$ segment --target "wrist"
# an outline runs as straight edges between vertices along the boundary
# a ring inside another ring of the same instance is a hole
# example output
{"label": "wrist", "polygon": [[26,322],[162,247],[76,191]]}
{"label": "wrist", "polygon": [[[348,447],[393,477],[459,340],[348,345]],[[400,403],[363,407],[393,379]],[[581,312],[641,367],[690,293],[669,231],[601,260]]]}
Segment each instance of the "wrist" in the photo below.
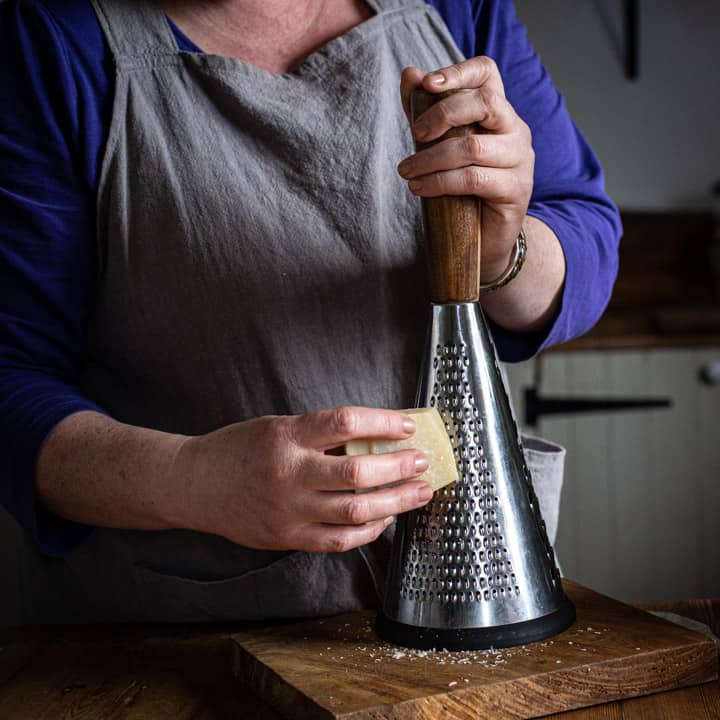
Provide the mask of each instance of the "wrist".
{"label": "wrist", "polygon": [[197,507],[196,500],[193,496],[196,458],[195,446],[198,438],[190,436],[176,435],[169,435],[166,440],[164,450],[166,461],[164,465],[166,469],[161,481],[157,484],[154,499],[158,512],[164,525],[169,529],[199,529],[193,508]]}
{"label": "wrist", "polygon": [[542,221],[532,216],[526,216],[523,225],[528,237],[529,249],[524,268],[513,281],[497,292],[486,292],[481,294],[481,302],[486,315],[499,325],[511,331],[521,333],[534,333],[550,326],[560,306],[565,276],[565,259],[559,240],[552,229]]}

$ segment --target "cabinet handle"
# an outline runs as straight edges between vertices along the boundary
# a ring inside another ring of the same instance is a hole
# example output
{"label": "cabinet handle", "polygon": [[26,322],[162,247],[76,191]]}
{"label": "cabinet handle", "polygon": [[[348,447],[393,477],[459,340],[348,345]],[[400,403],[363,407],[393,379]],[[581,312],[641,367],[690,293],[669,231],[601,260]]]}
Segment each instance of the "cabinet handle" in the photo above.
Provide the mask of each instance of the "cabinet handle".
{"label": "cabinet handle", "polygon": [[535,387],[529,387],[524,389],[525,411],[525,425],[536,426],[541,417],[547,415],[566,415],[595,412],[607,412],[620,410],[662,408],[672,407],[672,401],[668,398],[610,398],[541,396]]}

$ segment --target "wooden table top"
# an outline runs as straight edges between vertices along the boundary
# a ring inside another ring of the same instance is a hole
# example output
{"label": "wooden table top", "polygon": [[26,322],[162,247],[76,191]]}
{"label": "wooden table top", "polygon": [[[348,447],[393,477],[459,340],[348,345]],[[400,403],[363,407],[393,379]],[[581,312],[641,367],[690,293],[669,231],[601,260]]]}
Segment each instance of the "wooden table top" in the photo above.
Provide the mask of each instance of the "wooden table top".
{"label": "wooden table top", "polygon": [[[0,718],[11,720],[67,719],[80,720],[222,720],[285,720],[236,681],[231,674],[231,643],[227,638],[240,627],[215,625],[185,626],[67,626],[26,628],[6,643],[0,642]],[[705,685],[549,716],[558,720],[717,720],[720,716],[720,680]],[[699,600],[641,606],[647,609],[670,611],[704,622],[720,636],[720,600]]]}

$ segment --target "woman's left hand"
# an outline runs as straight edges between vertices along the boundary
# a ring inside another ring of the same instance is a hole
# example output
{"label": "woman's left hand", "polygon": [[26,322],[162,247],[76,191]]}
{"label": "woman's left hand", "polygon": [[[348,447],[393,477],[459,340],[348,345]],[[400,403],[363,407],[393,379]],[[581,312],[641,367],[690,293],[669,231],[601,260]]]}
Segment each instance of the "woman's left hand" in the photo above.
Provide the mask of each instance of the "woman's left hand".
{"label": "woman's left hand", "polygon": [[502,80],[495,62],[489,57],[481,56],[426,74],[416,68],[407,68],[402,72],[401,95],[405,112],[409,115],[409,101],[412,90],[421,87],[431,93],[462,90],[439,101],[419,117],[412,127],[414,137],[420,142],[429,142],[437,139],[452,127],[480,123],[485,133],[446,139],[403,160],[398,167],[399,174],[408,181],[410,190],[420,197],[447,195],[475,195],[483,200],[481,260],[482,282],[490,282],[500,276],[507,266],[525,217],[533,186],[534,154],[530,129],[506,99]]}

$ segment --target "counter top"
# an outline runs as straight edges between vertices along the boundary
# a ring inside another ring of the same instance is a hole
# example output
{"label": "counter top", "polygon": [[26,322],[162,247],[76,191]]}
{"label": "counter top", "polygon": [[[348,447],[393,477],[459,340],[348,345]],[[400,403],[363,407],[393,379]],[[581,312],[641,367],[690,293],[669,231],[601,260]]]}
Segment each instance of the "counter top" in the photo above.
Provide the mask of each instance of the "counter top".
{"label": "counter top", "polygon": [[[131,626],[66,626],[25,628],[7,644],[0,644],[0,717],[15,720],[71,718],[75,720],[218,720],[228,718],[243,720],[283,720],[280,716],[238,683],[231,673],[231,644],[228,637],[248,624],[199,626],[153,625]],[[705,685],[549,716],[558,720],[629,720],[661,717],[665,720],[717,720],[720,716],[720,680]],[[720,603],[719,599],[644,605],[640,607],[674,612],[707,624],[720,635]]]}

